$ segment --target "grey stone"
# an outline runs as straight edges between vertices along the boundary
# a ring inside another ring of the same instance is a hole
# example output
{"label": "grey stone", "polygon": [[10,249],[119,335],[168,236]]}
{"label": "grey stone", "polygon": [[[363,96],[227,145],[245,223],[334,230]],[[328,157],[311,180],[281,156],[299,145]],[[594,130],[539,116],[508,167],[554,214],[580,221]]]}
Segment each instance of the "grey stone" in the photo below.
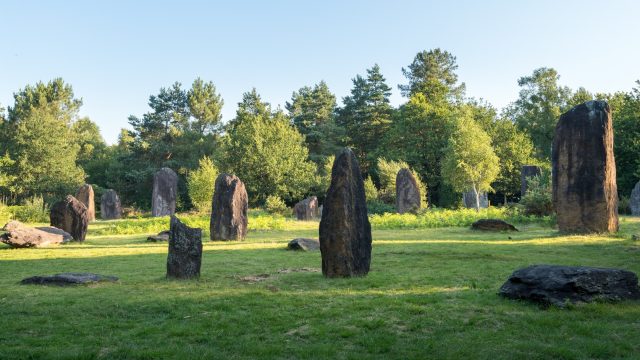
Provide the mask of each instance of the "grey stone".
{"label": "grey stone", "polygon": [[147,238],[147,242],[162,242],[169,241],[170,237],[170,231],[168,230],[164,230],[166,231],[162,231],[156,235],[152,235]]}
{"label": "grey stone", "polygon": [[89,184],[85,184],[79,188],[76,193],[76,199],[85,205],[87,209],[87,213],[88,219],[91,222],[96,220],[95,211],[95,203],[94,192],[93,187]]}
{"label": "grey stone", "polygon": [[632,191],[630,197],[630,204],[631,212],[633,216],[640,216],[640,180],[635,186]]}
{"label": "grey stone", "polygon": [[183,279],[196,278],[200,276],[200,272],[202,257],[202,230],[197,228],[191,228],[182,223],[176,216],[171,216],[170,227],[170,235],[167,262],[167,278],[174,278]]}
{"label": "grey stone", "polygon": [[212,212],[210,222],[210,240],[241,240],[246,237],[248,222],[248,196],[244,184],[238,177],[223,173],[218,176],[215,183],[215,188],[212,201]]}
{"label": "grey stone", "polygon": [[404,168],[399,171],[396,177],[396,208],[398,213],[402,214],[408,212],[415,212],[420,209],[421,203],[420,201],[421,197],[420,190],[417,181],[409,169]]}
{"label": "grey stone", "polygon": [[301,201],[294,205],[294,214],[298,220],[306,221],[316,219],[319,215],[318,200],[316,196],[312,196]]}
{"label": "grey stone", "polygon": [[101,218],[105,220],[109,220],[118,219],[122,218],[123,211],[119,197],[115,191],[110,189],[104,192],[101,198],[101,203],[100,207],[101,213]]}
{"label": "grey stone", "polygon": [[288,250],[293,250],[314,251],[319,250],[320,246],[319,241],[315,239],[305,238],[298,238],[291,240],[288,244]]}
{"label": "grey stone", "polygon": [[521,197],[525,195],[528,188],[528,182],[531,177],[540,176],[541,174],[541,169],[539,166],[531,165],[523,165],[521,171]]}
{"label": "grey stone", "polygon": [[514,226],[502,220],[496,219],[480,219],[472,224],[472,229],[476,230],[491,231],[519,231]]}
{"label": "grey stone", "polygon": [[69,194],[65,199],[65,200],[57,202],[51,207],[50,214],[50,225],[63,230],[70,234],[75,241],[82,242],[85,240],[89,221],[87,213],[87,209],[85,205]]}
{"label": "grey stone", "polygon": [[535,265],[515,271],[503,285],[500,289],[500,295],[513,299],[522,299],[546,305],[556,305],[562,307],[567,303],[590,302],[598,300],[608,301],[635,300],[640,299],[640,290],[638,286],[638,277],[632,272],[619,269],[572,266],[545,265]]}
{"label": "grey stone", "polygon": [[154,174],[153,182],[152,205],[152,216],[155,217],[167,216],[175,214],[178,178],[176,173],[171,169],[166,167],[161,169]]}
{"label": "grey stone", "polygon": [[20,284],[26,285],[28,284],[45,285],[69,286],[89,284],[103,282],[114,282],[118,281],[118,277],[89,273],[62,273],[60,274],[28,277],[22,280]]}
{"label": "grey stone", "polygon": [[14,248],[28,248],[33,247],[35,248],[61,244],[72,240],[72,236],[63,230],[52,227],[39,227],[35,228],[29,227],[18,221],[11,221],[4,226],[5,234],[0,235],[0,241]]}

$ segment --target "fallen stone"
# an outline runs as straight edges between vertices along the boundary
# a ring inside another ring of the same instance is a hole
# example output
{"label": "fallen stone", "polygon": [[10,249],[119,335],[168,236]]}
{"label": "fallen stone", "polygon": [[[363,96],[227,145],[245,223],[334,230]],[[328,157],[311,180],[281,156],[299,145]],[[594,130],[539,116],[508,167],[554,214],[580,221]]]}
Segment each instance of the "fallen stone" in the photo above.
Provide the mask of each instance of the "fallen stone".
{"label": "fallen stone", "polygon": [[320,244],[318,240],[307,238],[298,238],[291,240],[288,244],[288,250],[295,250],[312,251],[319,250]]}
{"label": "fallen stone", "polygon": [[472,224],[472,230],[495,231],[519,231],[514,226],[502,220],[496,219],[480,219]]}
{"label": "fallen stone", "polygon": [[164,242],[169,241],[170,235],[170,230],[166,230],[161,232],[156,235],[152,235],[147,238],[147,242]]}
{"label": "fallen stone", "polygon": [[567,302],[573,303],[599,301],[640,300],[640,289],[638,285],[638,279],[635,273],[619,269],[570,266],[544,265],[534,265],[515,271],[502,286],[499,291],[499,295],[512,299],[522,299],[545,305],[565,306]]}
{"label": "fallen stone", "polygon": [[202,230],[197,228],[191,228],[182,223],[176,216],[171,216],[170,227],[170,235],[167,262],[167,269],[166,278],[172,278],[183,279],[196,278],[200,276],[200,272],[202,257]]}
{"label": "fallen stone", "polygon": [[72,240],[71,235],[64,231],[53,227],[39,227],[35,228],[29,227],[22,223],[14,220],[6,224],[2,229],[7,233],[0,235],[0,241],[14,248],[28,248],[32,247],[37,248],[64,243]]}
{"label": "fallen stone", "polygon": [[210,222],[210,240],[243,240],[246,236],[248,225],[248,196],[243,182],[236,176],[222,173],[217,177],[215,184],[215,188],[212,201],[212,212]]}
{"label": "fallen stone", "polygon": [[119,280],[117,277],[90,273],[62,273],[60,274],[40,276],[35,276],[23,279],[20,283],[24,285],[28,284],[47,285],[68,286],[89,284],[103,282],[115,282]]}
{"label": "fallen stone", "polygon": [[69,194],[65,199],[65,200],[57,202],[51,207],[50,214],[50,225],[63,230],[70,234],[75,241],[82,242],[85,240],[89,221],[87,213],[87,209],[85,205]]}

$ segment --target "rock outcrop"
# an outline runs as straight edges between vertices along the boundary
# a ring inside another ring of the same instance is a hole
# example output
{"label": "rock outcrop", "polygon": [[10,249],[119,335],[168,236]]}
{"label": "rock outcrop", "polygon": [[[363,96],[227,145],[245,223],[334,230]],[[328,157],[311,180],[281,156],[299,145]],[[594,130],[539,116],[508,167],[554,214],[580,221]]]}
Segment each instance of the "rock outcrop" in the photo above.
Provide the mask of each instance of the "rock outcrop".
{"label": "rock outcrop", "polygon": [[288,244],[288,249],[293,250],[312,251],[319,250],[320,246],[319,241],[315,239],[305,238],[298,238],[291,240]]}
{"label": "rock outcrop", "polygon": [[118,281],[118,277],[89,273],[61,273],[61,274],[38,276],[29,277],[22,280],[20,284],[27,285],[31,284],[40,285],[72,286],[90,284],[102,282],[114,282]]}

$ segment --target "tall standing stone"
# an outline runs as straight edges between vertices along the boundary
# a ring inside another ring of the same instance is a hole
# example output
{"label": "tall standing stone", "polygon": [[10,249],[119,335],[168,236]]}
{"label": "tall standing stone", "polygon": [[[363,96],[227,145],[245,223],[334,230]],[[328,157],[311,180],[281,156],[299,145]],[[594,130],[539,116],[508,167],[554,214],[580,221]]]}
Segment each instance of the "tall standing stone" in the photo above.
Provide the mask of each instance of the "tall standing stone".
{"label": "tall standing stone", "polygon": [[529,178],[536,176],[541,176],[541,169],[539,166],[531,165],[523,165],[521,169],[521,197],[525,195],[528,188],[528,184]]}
{"label": "tall standing stone", "polygon": [[[476,193],[473,189],[469,191],[464,193],[463,194],[463,204],[465,208],[471,208],[475,209],[476,205]],[[480,208],[488,208],[489,206],[488,194],[485,192],[481,192],[479,198]]]}
{"label": "tall standing stone", "polygon": [[605,101],[589,101],[573,108],[561,116],[555,130],[552,152],[552,173],[553,201],[557,215],[559,231],[577,233],[614,232],[618,230],[618,201],[616,179],[616,169],[613,148],[613,133],[610,109]]}
{"label": "tall standing stone", "polygon": [[89,221],[87,213],[87,209],[85,205],[69,194],[65,199],[56,203],[51,207],[50,214],[50,225],[63,230],[70,234],[75,241],[83,242],[85,239]]}
{"label": "tall standing stone", "polygon": [[176,216],[171,216],[170,225],[170,233],[167,262],[167,270],[166,277],[171,278],[186,279],[199,277],[200,273],[202,256],[202,230],[198,228],[191,228],[182,223]]}
{"label": "tall standing stone", "polygon": [[417,182],[410,170],[405,168],[400,170],[397,174],[396,179],[396,208],[398,213],[402,214],[408,212],[414,212],[420,209],[420,200],[421,196],[419,187]]}
{"label": "tall standing stone", "polygon": [[316,196],[312,196],[301,201],[297,203],[294,207],[294,214],[298,220],[311,220],[317,218],[319,215],[318,200]]}
{"label": "tall standing stone", "polygon": [[154,174],[152,200],[152,217],[158,217],[172,215],[175,213],[177,193],[177,186],[178,178],[175,172],[169,168],[166,167],[161,169]]}
{"label": "tall standing stone", "polygon": [[120,219],[122,216],[122,210],[121,203],[119,197],[115,191],[111,189],[104,192],[101,198],[101,203],[100,207],[101,213],[101,218],[105,220]]}
{"label": "tall standing stone", "polygon": [[631,193],[630,200],[630,204],[631,212],[633,216],[640,216],[640,180],[635,186]]}
{"label": "tall standing stone", "polygon": [[85,205],[87,209],[87,215],[90,222],[94,221],[96,220],[95,211],[95,205],[94,192],[93,187],[89,184],[85,184],[79,188],[76,193],[76,199]]}
{"label": "tall standing stone", "polygon": [[332,171],[331,184],[326,195],[319,231],[319,236],[322,259],[322,270],[325,277],[340,277],[363,276],[369,272],[370,267],[372,242],[371,227],[368,219],[364,185],[358,162],[353,152],[347,148],[340,153],[335,160]]}
{"label": "tall standing stone", "polygon": [[212,203],[212,212],[210,222],[210,240],[241,240],[245,238],[247,232],[248,220],[248,196],[243,182],[237,176],[222,173],[217,177],[215,184],[215,188]]}

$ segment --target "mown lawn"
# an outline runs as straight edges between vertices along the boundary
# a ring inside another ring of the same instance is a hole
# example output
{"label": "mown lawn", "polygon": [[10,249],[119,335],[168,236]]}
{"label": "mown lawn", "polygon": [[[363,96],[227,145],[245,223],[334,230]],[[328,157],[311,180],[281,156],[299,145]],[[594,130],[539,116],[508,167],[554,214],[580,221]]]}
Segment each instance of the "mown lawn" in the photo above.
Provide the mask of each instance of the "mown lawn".
{"label": "mown lawn", "polygon": [[[317,237],[317,222],[297,223],[282,230],[252,231],[246,242],[216,243],[205,241],[201,279],[197,281],[165,281],[166,244],[146,243],[144,235],[94,236],[105,223],[92,224],[87,242],[48,249],[10,249],[0,244],[0,359],[52,358],[161,359],[237,358],[242,359],[303,358],[357,359],[362,358],[441,358],[506,359],[529,358],[640,358],[640,303],[578,305],[567,309],[543,309],[531,304],[499,298],[496,291],[514,269],[537,263],[618,267],[640,273],[640,244],[630,240],[631,233],[640,233],[640,219],[624,218],[621,232],[615,236],[561,236],[548,227],[525,225],[518,234],[485,234],[462,228],[375,231],[371,272],[366,278],[324,279],[320,272],[320,252],[305,253],[285,251],[286,241],[299,236]],[[17,283],[27,276],[73,271],[85,271],[120,276],[120,283],[71,288],[24,286]]]}

